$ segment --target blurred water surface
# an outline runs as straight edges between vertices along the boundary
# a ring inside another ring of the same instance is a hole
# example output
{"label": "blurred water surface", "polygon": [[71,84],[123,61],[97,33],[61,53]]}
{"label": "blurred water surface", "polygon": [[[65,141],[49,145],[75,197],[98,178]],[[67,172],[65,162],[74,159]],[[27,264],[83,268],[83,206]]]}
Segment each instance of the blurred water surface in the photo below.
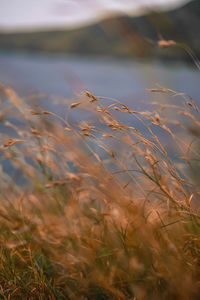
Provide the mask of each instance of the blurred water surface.
{"label": "blurred water surface", "polygon": [[[162,64],[158,62],[144,63],[128,60],[122,60],[103,58],[85,58],[73,56],[61,56],[17,54],[6,54],[0,53],[0,82],[10,86],[15,89],[21,97],[41,93],[58,96],[58,98],[54,97],[48,97],[45,99],[40,99],[39,103],[43,108],[56,113],[64,117],[66,113],[68,104],[75,101],[76,93],[80,93],[86,89],[91,91],[95,95],[115,98],[128,105],[130,109],[141,111],[152,110],[151,103],[156,100],[158,102],[165,98],[167,94],[151,93],[148,89],[157,87],[157,84],[167,88],[186,93],[198,101],[199,91],[199,71],[192,66],[177,64]],[[1,122],[0,127],[1,137],[16,138],[16,132]],[[123,120],[141,130],[141,125],[138,121],[127,114],[122,114]],[[11,174],[18,174],[8,160],[1,161],[4,172]],[[76,121],[87,119],[87,114],[75,109],[72,113],[72,119]],[[157,127],[153,130],[160,138],[165,146],[171,147],[161,129]],[[7,120],[15,124],[21,121],[12,113]],[[1,112],[6,111],[6,107],[9,103],[1,102]],[[170,101],[182,103],[180,98],[172,96]],[[177,112],[172,110],[170,113],[173,119],[177,119]],[[143,133],[148,136],[149,132],[143,128]],[[24,129],[25,123],[20,125]],[[174,151],[168,150],[173,153]]]}
{"label": "blurred water surface", "polygon": [[170,89],[185,93],[198,100],[199,94],[200,71],[196,70],[195,66],[175,63],[168,63],[162,64],[158,62],[140,62],[129,60],[102,58],[89,58],[73,56],[40,55],[20,54],[10,54],[0,53],[0,82],[9,85],[17,91],[21,96],[25,96],[39,92],[51,94],[68,98],[74,98],[74,93],[78,93],[86,89],[99,96],[112,97],[116,98],[127,104],[132,108],[139,110],[143,110],[151,103],[152,95],[148,90],[150,88],[155,88],[157,84]]}

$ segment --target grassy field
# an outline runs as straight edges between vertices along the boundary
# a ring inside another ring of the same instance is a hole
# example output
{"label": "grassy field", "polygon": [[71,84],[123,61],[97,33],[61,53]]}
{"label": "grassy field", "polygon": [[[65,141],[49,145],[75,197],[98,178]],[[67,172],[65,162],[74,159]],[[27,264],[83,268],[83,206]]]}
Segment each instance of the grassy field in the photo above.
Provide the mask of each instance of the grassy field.
{"label": "grassy field", "polygon": [[[37,102],[37,96],[32,101],[32,105],[28,105],[30,99],[21,99],[11,88],[1,85],[1,112],[0,116],[2,132],[0,140],[1,177],[0,212],[0,299],[121,299],[147,300],[167,299],[182,300],[200,299],[200,263],[199,164],[200,160],[199,147],[200,128],[199,109],[192,98],[168,89],[160,88],[149,91],[167,97],[167,101],[158,103],[154,112],[136,112],[117,100],[96,97],[87,91],[82,94],[70,105],[66,105],[66,116],[63,118],[43,109]],[[81,122],[76,120],[76,111],[80,111],[82,118]]]}

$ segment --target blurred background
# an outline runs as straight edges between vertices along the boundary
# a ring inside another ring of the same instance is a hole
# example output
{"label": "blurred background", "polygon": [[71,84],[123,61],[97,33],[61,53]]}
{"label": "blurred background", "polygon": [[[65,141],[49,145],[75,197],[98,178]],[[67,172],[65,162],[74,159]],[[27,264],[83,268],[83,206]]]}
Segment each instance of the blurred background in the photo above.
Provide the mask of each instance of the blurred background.
{"label": "blurred background", "polygon": [[114,97],[126,103],[139,110],[147,109],[155,96],[149,93],[148,89],[161,86],[185,93],[194,98],[198,98],[199,73],[200,41],[199,37],[200,19],[200,1],[167,0],[44,0],[0,0],[0,81],[11,86],[22,96],[40,92],[51,94],[68,98],[86,89],[99,96]]}

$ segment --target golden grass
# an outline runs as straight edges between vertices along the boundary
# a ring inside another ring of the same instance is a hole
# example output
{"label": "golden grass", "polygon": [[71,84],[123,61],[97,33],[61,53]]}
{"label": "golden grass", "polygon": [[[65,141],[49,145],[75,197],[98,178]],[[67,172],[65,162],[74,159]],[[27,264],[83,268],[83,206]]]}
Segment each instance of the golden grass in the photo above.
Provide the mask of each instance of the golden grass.
{"label": "golden grass", "polygon": [[[31,107],[10,88],[1,85],[1,101],[7,101],[2,111],[1,125],[4,130],[1,136],[0,157],[1,161],[0,230],[1,251],[0,270],[0,294],[2,299],[151,299],[199,299],[200,230],[199,217],[199,154],[198,150],[200,133],[199,110],[193,99],[169,90],[161,88],[152,91],[169,95],[172,100],[157,107],[157,111],[149,112],[136,112],[117,100],[93,96],[89,91],[79,96],[69,107],[66,103],[66,117],[63,118],[36,105]],[[81,113],[81,121],[72,116],[74,111]],[[170,119],[170,111],[176,116]],[[10,166],[10,170],[6,171],[6,165]],[[154,134],[158,129],[160,134]]]}

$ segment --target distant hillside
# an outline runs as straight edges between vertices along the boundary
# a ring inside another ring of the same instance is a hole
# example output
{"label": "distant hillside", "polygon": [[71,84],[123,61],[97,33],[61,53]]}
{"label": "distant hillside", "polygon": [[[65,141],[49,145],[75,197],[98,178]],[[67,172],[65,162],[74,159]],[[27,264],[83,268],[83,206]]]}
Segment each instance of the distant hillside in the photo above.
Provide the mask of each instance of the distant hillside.
{"label": "distant hillside", "polygon": [[157,42],[160,36],[161,37],[187,44],[196,54],[200,56],[200,40],[199,36],[200,20],[200,1],[194,1],[178,9],[165,13],[150,13],[144,16],[130,18],[125,16],[112,18],[103,21],[99,23],[73,30],[60,30],[39,32],[23,33],[0,33],[0,51],[26,51],[37,52],[68,53],[83,55],[110,55],[130,57],[172,59],[179,59],[190,60],[189,56],[180,48],[159,49]]}

